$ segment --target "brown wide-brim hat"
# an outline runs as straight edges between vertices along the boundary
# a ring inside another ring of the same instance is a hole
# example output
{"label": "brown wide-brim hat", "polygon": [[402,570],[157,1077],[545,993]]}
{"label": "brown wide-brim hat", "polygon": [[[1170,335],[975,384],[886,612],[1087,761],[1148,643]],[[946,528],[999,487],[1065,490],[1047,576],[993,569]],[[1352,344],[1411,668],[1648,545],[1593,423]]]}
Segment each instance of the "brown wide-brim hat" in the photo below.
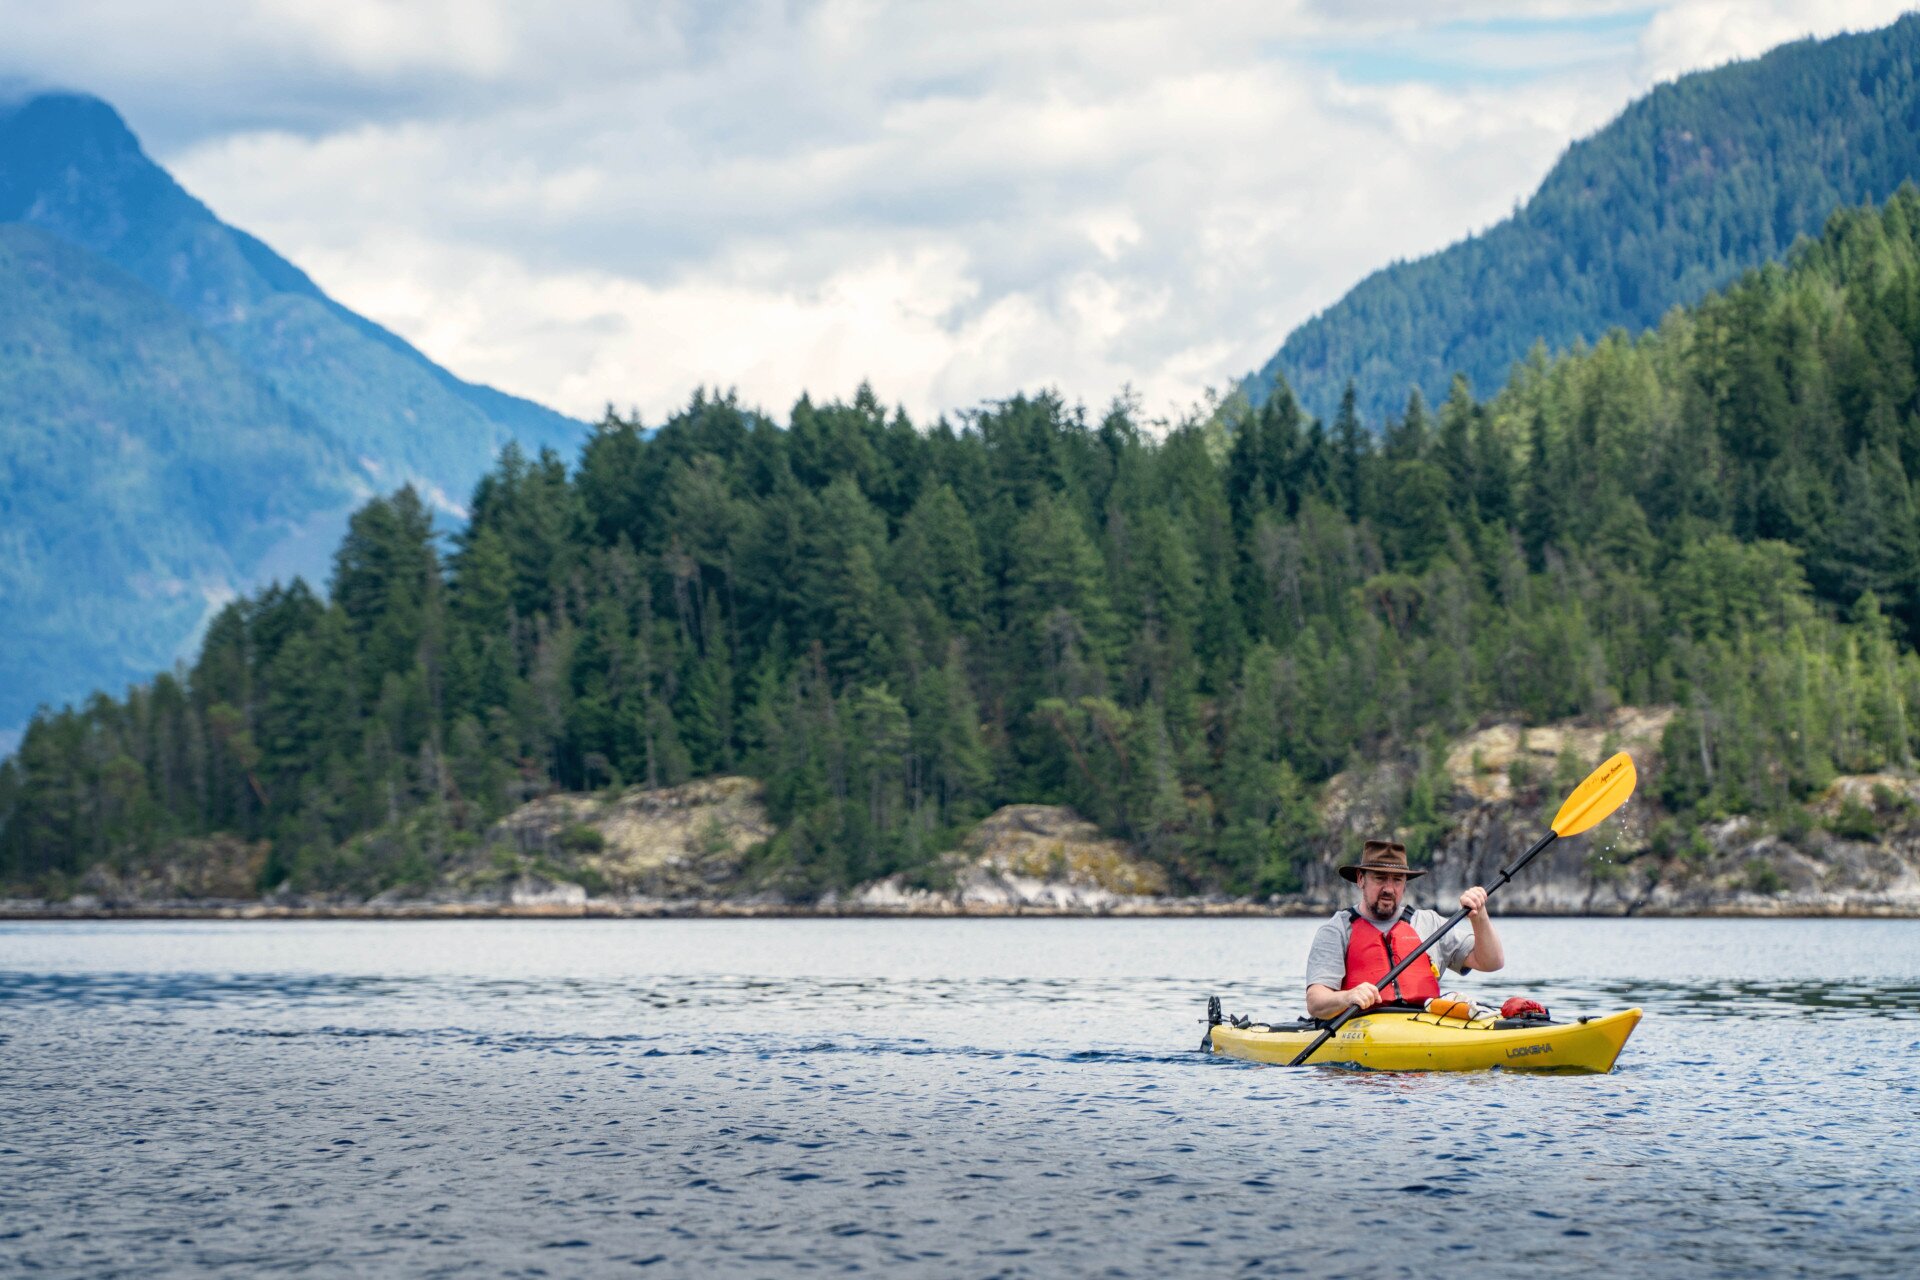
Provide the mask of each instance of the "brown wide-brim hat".
{"label": "brown wide-brim hat", "polygon": [[1411,868],[1408,862],[1405,846],[1399,842],[1380,840],[1367,840],[1360,863],[1343,865],[1338,868],[1339,873],[1346,881],[1357,883],[1361,874],[1367,871],[1398,873],[1410,880],[1426,874],[1425,870]]}

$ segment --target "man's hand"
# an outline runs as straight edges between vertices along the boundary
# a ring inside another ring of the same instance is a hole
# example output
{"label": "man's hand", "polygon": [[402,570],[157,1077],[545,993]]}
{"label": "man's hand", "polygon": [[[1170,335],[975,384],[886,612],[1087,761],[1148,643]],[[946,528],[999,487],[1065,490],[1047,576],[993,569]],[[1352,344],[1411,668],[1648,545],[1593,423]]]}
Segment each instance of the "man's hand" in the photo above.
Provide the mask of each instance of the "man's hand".
{"label": "man's hand", "polygon": [[1361,983],[1341,993],[1347,1000],[1349,1004],[1363,1010],[1381,1002],[1381,996],[1377,987],[1370,983]]}
{"label": "man's hand", "polygon": [[1476,886],[1464,891],[1459,900],[1460,906],[1469,912],[1470,920],[1479,921],[1486,919],[1486,905],[1489,896],[1487,889]]}

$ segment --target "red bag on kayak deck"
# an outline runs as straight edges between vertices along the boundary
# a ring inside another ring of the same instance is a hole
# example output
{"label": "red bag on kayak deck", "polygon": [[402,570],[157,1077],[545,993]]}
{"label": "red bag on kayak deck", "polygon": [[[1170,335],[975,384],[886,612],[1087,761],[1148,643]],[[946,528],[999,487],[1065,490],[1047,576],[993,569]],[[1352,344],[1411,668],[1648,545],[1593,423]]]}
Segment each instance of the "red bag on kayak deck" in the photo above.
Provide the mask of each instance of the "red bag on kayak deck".
{"label": "red bag on kayak deck", "polygon": [[1513,997],[1506,1000],[1501,1007],[1500,1013],[1502,1018],[1511,1019],[1532,1015],[1544,1018],[1548,1016],[1548,1009],[1542,1004],[1529,998]]}

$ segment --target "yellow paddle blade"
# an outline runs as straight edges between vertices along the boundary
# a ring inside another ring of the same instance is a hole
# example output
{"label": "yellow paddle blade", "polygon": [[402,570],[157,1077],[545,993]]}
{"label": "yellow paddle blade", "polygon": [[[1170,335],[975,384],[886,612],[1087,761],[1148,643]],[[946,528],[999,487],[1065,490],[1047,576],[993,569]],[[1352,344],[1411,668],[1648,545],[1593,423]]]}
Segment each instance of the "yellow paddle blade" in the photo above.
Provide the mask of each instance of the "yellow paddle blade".
{"label": "yellow paddle blade", "polygon": [[1579,785],[1562,806],[1551,825],[1557,835],[1563,837],[1586,831],[1604,819],[1629,798],[1637,783],[1636,769],[1629,755],[1623,751],[1608,759]]}

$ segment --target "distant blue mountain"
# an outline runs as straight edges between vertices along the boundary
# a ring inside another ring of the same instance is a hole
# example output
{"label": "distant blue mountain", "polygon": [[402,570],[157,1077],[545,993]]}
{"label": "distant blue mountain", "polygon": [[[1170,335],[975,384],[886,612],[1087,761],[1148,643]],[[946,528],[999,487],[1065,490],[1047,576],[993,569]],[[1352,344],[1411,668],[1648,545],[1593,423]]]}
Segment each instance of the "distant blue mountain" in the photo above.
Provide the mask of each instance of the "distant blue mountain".
{"label": "distant blue mountain", "polygon": [[1425,258],[1393,264],[1367,277],[1327,311],[1299,326],[1244,388],[1257,404],[1283,373],[1304,408],[1330,418],[1351,379],[1360,411],[1371,423],[1402,410],[1414,386],[1433,402],[1461,371],[1482,394],[1498,387],[1537,341],[1557,350],[1621,327],[1636,332],[1764,262],[1780,259],[1799,237],[1817,235],[1836,206],[1883,202],[1906,181],[1920,177],[1920,15],[1910,15],[1881,30],[1785,45],[1762,57],[1683,77],[1644,96],[1598,133],[1571,146],[1524,207],[1495,227]]}
{"label": "distant blue mountain", "polygon": [[529,401],[458,379],[397,336],[329,299],[306,275],[254,237],[223,223],[149,158],[114,109],[97,98],[59,92],[0,106],[0,606],[0,735],[22,723],[40,701],[60,702],[171,663],[212,603],[269,577],[303,573],[322,581],[347,510],[364,495],[412,482],[443,507],[456,510],[504,443],[556,448],[571,460],[585,436],[584,425]]}

